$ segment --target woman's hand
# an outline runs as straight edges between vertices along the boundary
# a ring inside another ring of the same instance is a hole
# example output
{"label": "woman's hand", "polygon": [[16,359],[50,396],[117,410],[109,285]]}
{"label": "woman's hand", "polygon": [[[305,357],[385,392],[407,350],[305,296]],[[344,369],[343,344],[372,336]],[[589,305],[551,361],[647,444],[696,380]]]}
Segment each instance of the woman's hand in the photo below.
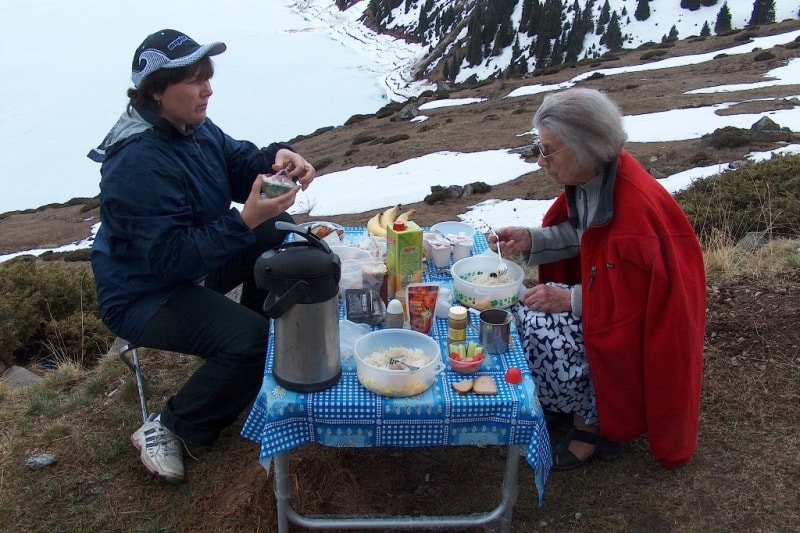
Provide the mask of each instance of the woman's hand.
{"label": "woman's hand", "polygon": [[241,214],[241,219],[251,230],[267,220],[276,216],[285,211],[294,204],[297,192],[301,189],[299,185],[287,192],[279,196],[270,198],[261,195],[261,188],[263,181],[259,174],[254,181],[247,199]]}
{"label": "woman's hand", "polygon": [[[495,230],[499,239],[502,253],[513,254],[530,252],[532,246],[530,233],[527,228],[521,227],[506,227]],[[490,234],[487,239],[491,249],[496,250],[497,244],[497,238]]]}
{"label": "woman's hand", "polygon": [[524,304],[532,310],[547,313],[555,313],[571,311],[572,307],[571,302],[571,290],[567,288],[549,286],[544,284],[539,284],[526,290],[521,299]]}
{"label": "woman's hand", "polygon": [[315,168],[299,154],[288,149],[282,148],[276,153],[275,162],[272,167],[276,172],[287,167],[289,177],[301,185],[302,190],[306,190],[313,180],[315,176]]}

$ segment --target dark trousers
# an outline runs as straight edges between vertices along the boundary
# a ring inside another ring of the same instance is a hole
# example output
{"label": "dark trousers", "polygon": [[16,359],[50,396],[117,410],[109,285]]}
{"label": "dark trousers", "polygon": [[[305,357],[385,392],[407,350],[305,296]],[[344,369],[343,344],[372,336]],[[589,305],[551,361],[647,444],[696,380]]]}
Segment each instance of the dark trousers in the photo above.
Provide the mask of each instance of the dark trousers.
{"label": "dark trousers", "polygon": [[[255,398],[261,386],[268,343],[270,320],[261,313],[267,291],[257,288],[254,278],[254,263],[263,252],[282,244],[285,234],[274,229],[274,220],[293,220],[285,213],[254,229],[257,244],[233,257],[229,262],[208,276],[203,285],[189,285],[178,291],[163,304],[135,342],[141,346],[199,356],[205,360],[176,394],[169,399],[161,412],[161,421],[163,425],[185,440],[204,445],[211,445],[223,429],[232,423]],[[240,304],[224,295],[242,283]]]}

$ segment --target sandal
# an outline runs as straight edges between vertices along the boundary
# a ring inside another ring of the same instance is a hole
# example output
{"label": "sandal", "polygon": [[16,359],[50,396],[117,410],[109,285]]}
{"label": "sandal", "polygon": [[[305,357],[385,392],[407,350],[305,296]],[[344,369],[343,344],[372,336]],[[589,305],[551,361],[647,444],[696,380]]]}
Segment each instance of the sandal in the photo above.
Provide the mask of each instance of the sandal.
{"label": "sandal", "polygon": [[596,450],[596,454],[602,461],[612,461],[620,458],[623,453],[623,444],[607,440],[604,438],[600,437],[597,439]]}
{"label": "sandal", "polygon": [[548,429],[552,428],[556,428],[570,426],[572,425],[573,414],[569,413],[562,413],[543,409],[545,419]]}
{"label": "sandal", "polygon": [[[596,434],[573,427],[569,432],[562,440],[553,452],[553,470],[570,470],[582,466],[592,459],[597,452],[598,442],[598,435]],[[569,450],[569,445],[573,440],[589,444],[595,445],[595,450],[582,460]]]}

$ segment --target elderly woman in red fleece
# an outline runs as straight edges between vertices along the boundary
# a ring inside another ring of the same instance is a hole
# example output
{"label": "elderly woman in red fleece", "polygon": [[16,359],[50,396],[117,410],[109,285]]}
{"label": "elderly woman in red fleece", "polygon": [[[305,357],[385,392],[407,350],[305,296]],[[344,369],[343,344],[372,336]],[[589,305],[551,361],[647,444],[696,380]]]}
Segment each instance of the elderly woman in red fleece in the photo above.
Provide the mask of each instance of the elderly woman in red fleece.
{"label": "elderly woman in red fleece", "polygon": [[647,432],[651,452],[665,468],[689,463],[697,446],[706,304],[706,289],[703,257],[696,234],[678,203],[623,147],[626,139],[619,108],[604,94],[590,89],[572,89],[548,95],[534,116],[535,154],[550,178],[565,187],[544,218],[541,228],[509,227],[497,230],[499,240],[490,237],[492,247],[499,245],[504,253],[524,253],[532,265],[539,265],[539,284],[526,290],[513,312],[545,412],[572,416],[573,427],[554,449],[554,470],[580,467],[596,456],[607,461],[621,456],[623,443]]}

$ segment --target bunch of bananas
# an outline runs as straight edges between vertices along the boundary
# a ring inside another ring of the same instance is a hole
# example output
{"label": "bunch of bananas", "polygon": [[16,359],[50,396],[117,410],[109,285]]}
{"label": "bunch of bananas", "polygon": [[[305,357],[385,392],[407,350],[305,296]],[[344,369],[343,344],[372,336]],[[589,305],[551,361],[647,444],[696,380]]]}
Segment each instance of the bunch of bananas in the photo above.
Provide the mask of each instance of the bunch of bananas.
{"label": "bunch of bananas", "polygon": [[408,222],[415,212],[413,208],[400,214],[401,205],[398,204],[394,206],[377,213],[368,220],[367,227],[368,230],[373,236],[386,238],[387,234],[387,227],[392,226],[395,221],[399,221]]}

